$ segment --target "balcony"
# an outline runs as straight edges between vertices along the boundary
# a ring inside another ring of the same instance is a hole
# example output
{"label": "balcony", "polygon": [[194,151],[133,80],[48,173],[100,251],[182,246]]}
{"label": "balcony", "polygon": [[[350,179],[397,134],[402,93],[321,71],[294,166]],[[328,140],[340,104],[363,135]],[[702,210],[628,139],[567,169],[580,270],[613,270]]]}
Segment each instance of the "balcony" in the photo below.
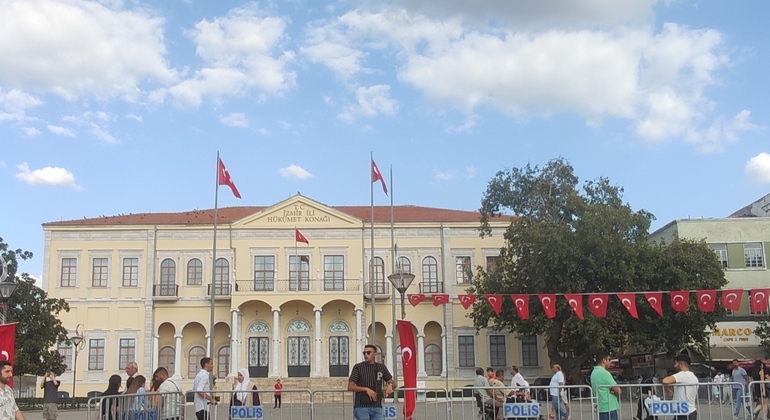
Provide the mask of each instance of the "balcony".
{"label": "balcony", "polygon": [[[214,299],[229,299],[231,294],[231,286],[228,282],[223,284],[214,284]],[[210,283],[207,288],[207,296],[212,296],[212,286]]]}
{"label": "balcony", "polygon": [[175,284],[154,284],[153,287],[153,300],[179,300],[179,286]]}
{"label": "balcony", "polygon": [[374,299],[377,300],[382,299],[386,299],[391,297],[390,284],[383,282],[376,282],[374,283],[366,282],[364,286],[364,298],[371,300],[372,292],[374,292]]}
{"label": "balcony", "polygon": [[419,285],[419,293],[424,294],[431,294],[444,293],[444,284],[436,282],[420,282]]}
{"label": "balcony", "polygon": [[240,293],[279,292],[277,293],[296,292],[358,292],[360,289],[360,279],[355,279],[272,279],[268,280],[239,280],[235,282],[235,292]]}

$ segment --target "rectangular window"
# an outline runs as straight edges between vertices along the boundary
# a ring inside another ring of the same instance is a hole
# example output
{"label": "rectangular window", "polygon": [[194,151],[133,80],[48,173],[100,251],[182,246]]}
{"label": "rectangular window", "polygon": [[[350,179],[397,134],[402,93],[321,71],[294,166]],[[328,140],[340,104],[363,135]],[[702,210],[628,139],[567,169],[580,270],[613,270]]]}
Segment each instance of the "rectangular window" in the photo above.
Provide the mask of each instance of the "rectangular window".
{"label": "rectangular window", "polygon": [[490,365],[494,367],[502,367],[507,366],[505,335],[489,335],[490,357]]}
{"label": "rectangular window", "polygon": [[728,268],[728,257],[727,248],[726,244],[709,244],[709,246],[715,253],[723,268]]}
{"label": "rectangular window", "polygon": [[89,345],[88,370],[104,370],[105,344],[105,339],[89,339]]}
{"label": "rectangular window", "polygon": [[57,350],[62,357],[63,357],[63,361],[65,365],[65,371],[71,371],[71,365],[70,365],[72,361],[73,349],[71,344],[67,342],[59,343]]}
{"label": "rectangular window", "polygon": [[748,268],[760,268],[764,267],[764,255],[762,245],[761,243],[751,243],[743,245],[744,249],[745,267]]}
{"label": "rectangular window", "polygon": [[254,291],[273,291],[274,286],[275,266],[275,256],[254,256]]}
{"label": "rectangular window", "polygon": [[289,291],[309,291],[309,256],[306,256],[290,256],[289,261],[290,265],[289,270]]}
{"label": "rectangular window", "polygon": [[538,349],[537,336],[533,335],[528,335],[526,336],[522,336],[520,340],[521,342],[522,366],[539,366],[538,355]]}
{"label": "rectangular window", "polygon": [[122,283],[123,287],[137,287],[138,285],[139,262],[138,258],[123,258],[123,279]]}
{"label": "rectangular window", "polygon": [[455,257],[456,273],[456,281],[461,284],[468,283],[470,279],[471,263],[471,257],[467,256],[461,256]]}
{"label": "rectangular window", "polygon": [[92,261],[92,287],[107,287],[108,265],[108,258],[94,258]]}
{"label": "rectangular window", "polygon": [[62,258],[61,263],[61,281],[60,283],[61,287],[76,287],[77,267],[77,258]]}
{"label": "rectangular window", "polygon": [[459,367],[466,368],[475,367],[475,349],[474,336],[470,335],[462,335],[458,337],[458,357]]}
{"label": "rectangular window", "polygon": [[486,259],[486,271],[489,272],[494,272],[498,265],[500,260],[500,256],[487,256]]}
{"label": "rectangular window", "polygon": [[324,257],[324,291],[344,291],[344,256],[338,255],[328,255]]}
{"label": "rectangular window", "polygon": [[119,349],[119,367],[122,369],[126,367],[128,363],[135,360],[135,339],[121,338],[119,341],[120,346]]}

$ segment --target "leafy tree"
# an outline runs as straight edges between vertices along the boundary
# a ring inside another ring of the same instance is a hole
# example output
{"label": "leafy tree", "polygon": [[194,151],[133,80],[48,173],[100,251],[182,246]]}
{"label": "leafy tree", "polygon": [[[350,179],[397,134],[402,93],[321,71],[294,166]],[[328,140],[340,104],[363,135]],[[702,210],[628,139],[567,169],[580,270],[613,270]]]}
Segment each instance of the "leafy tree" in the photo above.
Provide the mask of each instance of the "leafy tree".
{"label": "leafy tree", "polygon": [[42,376],[47,368],[59,374],[63,373],[65,369],[64,359],[55,348],[58,343],[68,339],[66,330],[57,316],[62,311],[69,312],[69,306],[64,299],[48,298],[47,293],[34,284],[34,280],[26,273],[18,274],[18,259],[27,260],[33,257],[31,252],[18,249],[14,251],[0,237],[0,257],[6,260],[8,267],[8,281],[14,280],[18,283],[18,287],[8,300],[7,322],[18,322],[16,329],[16,345],[14,361],[14,375],[30,374]]}
{"label": "leafy tree", "polygon": [[754,330],[754,334],[760,339],[760,346],[763,350],[765,352],[766,356],[770,356],[770,315],[766,315],[763,319],[758,322],[758,327]]}
{"label": "leafy tree", "polygon": [[[562,159],[553,159],[543,168],[528,166],[499,172],[489,183],[480,210],[482,217],[481,236],[492,234],[489,222],[492,218],[507,213],[514,216],[504,235],[506,245],[501,249],[500,262],[489,272],[478,267],[469,292],[479,294],[598,293],[706,289],[718,289],[726,283],[723,270],[714,253],[704,242],[675,239],[670,245],[650,242],[649,227],[654,215],[643,210],[634,211],[622,199],[623,190],[603,178],[584,183],[581,189],[570,164]],[[618,354],[625,354],[632,350],[677,352],[689,344],[704,341],[706,328],[725,312],[703,313],[697,309],[695,299],[690,299],[690,309],[685,313],[673,313],[668,296],[664,295],[664,316],[660,317],[641,296],[637,296],[638,319],[633,319],[617,298],[610,297],[606,318],[593,317],[584,301],[584,320],[578,320],[564,298],[557,298],[557,316],[551,320],[546,317],[537,298],[530,298],[530,319],[519,319],[511,299],[505,299],[501,314],[497,317],[483,298],[475,304],[470,315],[476,327],[511,331],[519,335],[542,335],[550,362],[561,364],[565,371],[578,378],[581,364],[587,362],[595,351],[602,349]]]}

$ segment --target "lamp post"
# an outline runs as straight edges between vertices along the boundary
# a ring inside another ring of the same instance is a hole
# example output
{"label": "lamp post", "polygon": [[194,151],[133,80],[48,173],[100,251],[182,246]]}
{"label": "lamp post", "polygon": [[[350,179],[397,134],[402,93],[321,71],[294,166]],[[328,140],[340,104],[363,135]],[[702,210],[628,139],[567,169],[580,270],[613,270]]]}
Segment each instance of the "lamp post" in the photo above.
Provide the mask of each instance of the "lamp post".
{"label": "lamp post", "polygon": [[13,293],[16,289],[18,285],[15,280],[15,276],[8,282],[8,270],[7,263],[4,258],[0,257],[0,297],[3,302],[3,324],[7,323],[7,312],[8,300]]}
{"label": "lamp post", "polygon": [[401,320],[405,319],[405,301],[404,297],[406,291],[413,281],[415,277],[415,275],[411,273],[404,273],[402,269],[399,266],[399,272],[389,275],[388,279],[396,290],[400,293],[401,297]]}
{"label": "lamp post", "polygon": [[82,324],[78,324],[75,330],[75,334],[69,339],[73,346],[74,353],[73,374],[72,397],[74,406],[75,397],[77,369],[77,363],[78,355],[79,351],[83,348],[85,344],[84,339],[83,328]]}

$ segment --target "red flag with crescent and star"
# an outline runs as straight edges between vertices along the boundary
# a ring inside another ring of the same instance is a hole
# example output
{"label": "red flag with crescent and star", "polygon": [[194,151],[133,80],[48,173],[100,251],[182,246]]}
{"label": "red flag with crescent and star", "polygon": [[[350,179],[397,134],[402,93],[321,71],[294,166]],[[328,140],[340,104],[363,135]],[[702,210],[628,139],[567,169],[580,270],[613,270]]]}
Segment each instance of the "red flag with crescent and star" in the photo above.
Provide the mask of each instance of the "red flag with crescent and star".
{"label": "red flag with crescent and star", "polygon": [[645,292],[644,295],[647,301],[650,305],[659,315],[659,316],[663,316],[662,301],[663,292]]}
{"label": "red flag with crescent and star", "polygon": [[371,161],[371,182],[374,183],[380,181],[384,194],[388,195],[387,187],[383,176],[373,159]]}
{"label": "red flag with crescent and star", "polygon": [[564,297],[566,298],[569,305],[573,310],[578,318],[582,320],[584,319],[583,310],[583,305],[582,294],[565,294]]}
{"label": "red flag with crescent and star", "polygon": [[[15,348],[15,341],[16,323],[9,324],[0,325],[0,360],[7,360],[12,363],[14,362]],[[13,382],[8,382],[11,387]]]}
{"label": "red flag with crescent and star", "polygon": [[407,297],[410,304],[414,307],[415,307],[426,299],[426,295],[424,294],[408,294]]}
{"label": "red flag with crescent and star", "polygon": [[449,303],[449,294],[432,294],[433,306],[437,306]]}
{"label": "red flag with crescent and star", "polygon": [[529,319],[529,295],[525,294],[512,294],[511,298],[517,311],[519,318],[523,320]]}
{"label": "red flag with crescent and star", "polygon": [[743,293],[743,289],[731,289],[722,291],[721,301],[723,306],[726,310],[733,311],[739,311],[741,306],[742,297]]}
{"label": "red flag with crescent and star", "polygon": [[462,294],[458,295],[459,300],[463,308],[467,310],[470,306],[474,304],[476,300],[476,295],[468,294]]}
{"label": "red flag with crescent and star", "polygon": [[230,175],[224,164],[220,158],[218,158],[218,172],[217,185],[225,185],[229,187],[235,197],[240,199],[241,196],[237,188],[232,180]]}
{"label": "red flag with crescent and star", "polygon": [[413,389],[404,391],[404,420],[412,420],[416,404],[416,394],[414,390],[417,385],[417,366],[415,342],[412,323],[404,320],[397,320],[397,328],[401,350],[401,354],[403,375],[403,386],[407,389]]}
{"label": "red flag with crescent and star", "polygon": [[768,294],[770,293],[770,289],[752,289],[750,292],[750,309],[752,313],[757,314],[763,313],[768,313]]}
{"label": "red flag with crescent and star", "polygon": [[496,315],[500,314],[502,308],[502,304],[503,296],[500,294],[485,294],[484,297],[489,303]]}
{"label": "red flag with crescent and star", "polygon": [[716,307],[716,290],[699,290],[696,292],[697,302],[698,308],[703,312],[714,312]]}
{"label": "red flag with crescent and star", "polygon": [[608,295],[599,293],[597,294],[589,294],[588,307],[590,312],[595,316],[599,318],[605,318],[606,316],[608,301]]}
{"label": "red flag with crescent and star", "polygon": [[309,242],[307,238],[297,229],[295,229],[295,242],[302,242],[308,245],[309,245]]}
{"label": "red flag with crescent and star", "polygon": [[670,294],[671,301],[671,305],[674,310],[678,312],[687,312],[689,305],[689,291],[671,291]]}
{"label": "red flag with crescent and star", "polygon": [[555,318],[556,314],[556,294],[537,294],[540,301],[544,311],[546,315],[549,319]]}
{"label": "red flag with crescent and star", "polygon": [[616,295],[619,299],[624,307],[628,310],[629,313],[633,318],[637,319],[639,318],[637,308],[636,306],[635,293],[616,293]]}

